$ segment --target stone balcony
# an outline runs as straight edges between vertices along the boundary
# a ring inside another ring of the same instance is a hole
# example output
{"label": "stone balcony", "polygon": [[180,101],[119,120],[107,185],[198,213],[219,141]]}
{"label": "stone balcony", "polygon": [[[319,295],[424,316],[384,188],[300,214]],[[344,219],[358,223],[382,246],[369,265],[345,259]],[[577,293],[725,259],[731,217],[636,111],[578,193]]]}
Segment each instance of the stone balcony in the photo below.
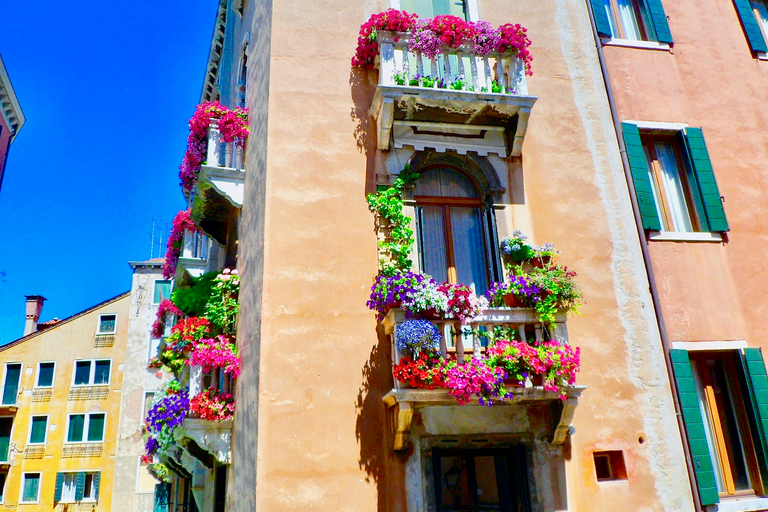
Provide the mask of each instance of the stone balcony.
{"label": "stone balcony", "polygon": [[[485,353],[487,342],[486,337],[470,334],[484,328],[489,332],[498,326],[517,329],[519,342],[533,336],[537,341],[552,340],[564,344],[568,344],[568,336],[565,311],[557,313],[553,326],[546,326],[540,322],[537,312],[530,308],[493,308],[474,318],[468,325],[462,326],[458,320],[446,319],[433,321],[442,334],[440,350],[442,354],[455,355],[459,362],[464,362],[466,356],[481,356]],[[393,450],[406,450],[414,413],[418,409],[459,405],[447,389],[414,389],[394,379],[394,388],[382,398],[392,414],[394,441]],[[560,393],[546,390],[527,381],[525,386],[507,386],[507,391],[513,394],[513,398],[495,402],[492,408],[548,404],[555,409],[555,419],[548,427],[552,434],[550,442],[555,445],[563,443],[569,432],[579,398],[585,386],[568,386],[562,390],[566,400],[561,399]],[[402,309],[391,309],[382,322],[386,334],[391,338],[392,367],[400,361],[401,356],[394,341],[398,327],[407,320],[405,313]],[[485,414],[486,407],[466,405],[476,410],[478,415]]]}
{"label": "stone balcony", "polygon": [[[430,148],[440,152],[452,149],[462,155],[471,150],[483,156],[493,153],[503,158],[520,155],[531,110],[537,98],[529,95],[524,64],[512,54],[493,53],[483,56],[475,54],[469,45],[456,49],[444,48],[442,56],[432,59],[409,53],[410,33],[379,32],[378,84],[370,112],[376,123],[379,150],[389,150],[393,141],[395,149],[410,146],[417,150]],[[435,80],[431,87],[424,87],[424,81],[417,78],[427,76]],[[457,84],[457,79],[466,81],[460,91],[450,87]]]}
{"label": "stone balcony", "polygon": [[201,166],[196,187],[189,198],[189,204],[192,209],[192,218],[203,231],[223,246],[226,242],[226,234],[229,221],[234,210],[242,207],[243,200],[245,171],[243,161],[243,148],[233,142],[227,143],[223,142],[217,125],[213,122],[208,129],[208,138],[206,160]]}
{"label": "stone balcony", "polygon": [[218,269],[218,259],[220,248],[219,244],[201,232],[196,232],[185,230],[182,243],[182,250],[177,264],[175,276],[177,283],[183,283],[192,279],[199,277],[207,272]]}

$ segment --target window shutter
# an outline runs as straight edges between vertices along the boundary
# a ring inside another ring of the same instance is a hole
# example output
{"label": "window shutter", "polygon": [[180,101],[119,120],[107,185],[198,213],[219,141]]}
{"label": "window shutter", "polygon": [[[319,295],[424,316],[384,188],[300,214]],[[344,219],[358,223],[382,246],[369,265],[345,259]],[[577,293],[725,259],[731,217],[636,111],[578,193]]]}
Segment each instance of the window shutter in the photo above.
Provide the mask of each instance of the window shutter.
{"label": "window shutter", "polygon": [[694,467],[700,497],[703,505],[709,505],[719,503],[719,498],[716,483],[699,404],[697,391],[690,362],[687,351],[672,349],[670,355],[673,365],[684,422],[688,437],[689,446]]}
{"label": "window shutter", "polygon": [[63,489],[63,483],[65,475],[64,473],[59,472],[56,476],[55,490],[54,495],[54,502],[57,502],[61,500],[62,493]]}
{"label": "window shutter", "polygon": [[499,244],[495,213],[493,206],[485,207],[484,215],[485,227],[485,237],[487,261],[491,281],[501,281],[503,278],[502,266],[499,253]]}
{"label": "window shutter", "polygon": [[78,472],[76,479],[76,486],[75,501],[81,501],[84,496],[85,482],[86,472]]}
{"label": "window shutter", "polygon": [[685,129],[685,144],[690,163],[696,175],[697,184],[705,212],[709,231],[722,232],[729,230],[719,190],[715,178],[701,128],[689,128]]}
{"label": "window shutter", "polygon": [[755,438],[757,447],[761,455],[757,457],[761,473],[764,481],[768,481],[768,377],[760,348],[747,348],[742,355],[742,360],[745,373],[748,391],[747,396],[747,402],[751,406],[757,430]]}
{"label": "window shutter", "polygon": [[87,441],[92,442],[104,441],[105,414],[100,413],[98,414],[91,414],[89,418],[89,424],[88,428]]}
{"label": "window shutter", "polygon": [[741,21],[741,23],[752,51],[757,52],[768,52],[768,47],[758,24],[751,6],[750,0],[734,0],[735,7]]}
{"label": "window shutter", "polygon": [[93,476],[93,486],[95,490],[94,496],[94,500],[98,502],[99,498],[100,478],[100,472],[96,472]]}
{"label": "window shutter", "polygon": [[648,166],[641,140],[638,127],[630,123],[622,123],[623,136],[638,203],[644,229],[661,231],[661,224],[655,202],[648,172]]}
{"label": "window shutter", "polygon": [[658,42],[672,44],[673,41],[671,33],[661,0],[647,0],[648,7],[657,38]]}
{"label": "window shutter", "polygon": [[168,512],[168,508],[170,492],[170,484],[166,483],[160,483],[155,485],[154,508],[154,512]]}
{"label": "window shutter", "polygon": [[597,31],[600,36],[613,37],[611,30],[611,27],[605,7],[604,0],[591,0],[591,6],[595,25]]}

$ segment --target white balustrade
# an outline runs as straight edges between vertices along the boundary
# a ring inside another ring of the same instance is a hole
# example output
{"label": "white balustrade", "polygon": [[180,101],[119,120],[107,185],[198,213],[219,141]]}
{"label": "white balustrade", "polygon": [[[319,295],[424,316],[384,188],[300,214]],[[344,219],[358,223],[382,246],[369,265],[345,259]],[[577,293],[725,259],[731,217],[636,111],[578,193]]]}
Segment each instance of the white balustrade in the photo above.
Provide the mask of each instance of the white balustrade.
{"label": "white balustrade", "polygon": [[424,75],[434,80],[431,88],[438,89],[440,79],[448,91],[450,85],[464,79],[466,84],[462,90],[492,93],[494,80],[501,89],[499,94],[527,96],[528,92],[524,63],[511,52],[502,53],[493,52],[487,55],[478,55],[473,50],[472,45],[463,45],[456,49],[445,46],[441,55],[434,60],[417,53],[411,53],[409,49],[410,33],[379,32],[379,84],[387,86],[397,85],[394,75],[399,74],[403,77],[405,86],[410,86],[411,80],[419,77],[419,84],[412,87],[424,87]]}
{"label": "white balustrade", "polygon": [[208,129],[208,139],[206,165],[210,167],[218,167],[242,170],[243,162],[243,148],[235,142],[231,142],[227,143],[222,140],[220,131],[216,122],[212,121]]}
{"label": "white balustrade", "polygon": [[187,259],[194,259],[205,260],[208,258],[209,240],[207,236],[200,232],[194,232],[189,230],[185,230],[183,238],[183,244],[181,257]]}

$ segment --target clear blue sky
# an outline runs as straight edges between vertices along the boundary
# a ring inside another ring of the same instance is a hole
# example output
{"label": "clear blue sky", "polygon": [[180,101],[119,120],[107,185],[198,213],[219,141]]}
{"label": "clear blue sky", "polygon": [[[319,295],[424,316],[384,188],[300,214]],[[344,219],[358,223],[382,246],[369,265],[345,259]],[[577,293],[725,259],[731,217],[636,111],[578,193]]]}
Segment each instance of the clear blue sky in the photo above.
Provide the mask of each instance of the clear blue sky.
{"label": "clear blue sky", "polygon": [[[158,219],[156,237],[161,227],[167,237],[167,224],[185,204],[178,183],[178,168],[185,149],[187,122],[199,100],[218,1],[212,0],[93,2],[62,0],[55,2],[4,2],[1,9],[4,28],[0,32],[0,51],[27,121],[10,150],[0,197],[0,273],[0,323],[0,345],[23,335],[25,295],[40,294],[47,298],[40,321],[67,317],[130,289],[131,271],[126,261],[150,258],[152,218]],[[153,256],[164,255],[164,243],[156,241]]]}

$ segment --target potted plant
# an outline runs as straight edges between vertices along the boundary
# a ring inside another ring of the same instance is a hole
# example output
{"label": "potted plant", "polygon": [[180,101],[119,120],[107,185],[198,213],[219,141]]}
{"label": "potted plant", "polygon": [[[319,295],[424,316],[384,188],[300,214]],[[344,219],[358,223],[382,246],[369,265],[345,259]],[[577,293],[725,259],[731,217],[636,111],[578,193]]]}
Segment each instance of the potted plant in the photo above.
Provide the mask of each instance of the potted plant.
{"label": "potted plant", "polygon": [[529,260],[533,255],[533,251],[527,241],[527,236],[523,235],[520,230],[515,230],[511,237],[506,237],[501,240],[500,245],[502,252],[516,262],[521,262]]}
{"label": "potted plant", "polygon": [[428,350],[422,350],[417,357],[405,356],[401,358],[400,363],[395,365],[393,369],[393,376],[399,381],[414,388],[431,389],[446,387],[443,379],[442,360],[439,353],[435,350],[430,349]]}
{"label": "potted plant", "polygon": [[484,297],[479,297],[475,295],[471,288],[465,285],[445,283],[440,286],[439,290],[447,299],[447,306],[445,309],[445,316],[448,318],[458,318],[462,324],[468,324],[473,318],[481,313],[484,309],[488,307],[488,300]]}
{"label": "potted plant", "polygon": [[526,277],[522,275],[510,275],[509,281],[501,283],[493,283],[486,295],[491,305],[498,307],[502,305],[515,308],[532,307],[539,298],[540,290],[538,286],[532,285]]}
{"label": "potted plant", "polygon": [[372,287],[370,298],[367,304],[369,308],[378,312],[382,319],[390,309],[398,307],[406,311],[410,316],[418,318],[439,316],[447,309],[447,299],[440,291],[436,282],[429,275],[408,271],[404,272],[396,271],[391,275],[380,274]]}
{"label": "potted plant", "polygon": [[545,268],[533,268],[526,272],[519,266],[515,268],[516,275],[525,277],[530,285],[540,288],[539,298],[534,305],[542,321],[546,323],[554,323],[555,313],[560,309],[573,312],[577,312],[581,303],[582,293],[575,280],[577,273],[562,265],[553,264]]}
{"label": "potted plant", "polygon": [[424,351],[437,351],[442,337],[439,330],[434,324],[427,320],[422,319],[420,320],[407,320],[398,326],[395,337],[396,348],[402,353],[407,352],[411,354],[416,355]]}

